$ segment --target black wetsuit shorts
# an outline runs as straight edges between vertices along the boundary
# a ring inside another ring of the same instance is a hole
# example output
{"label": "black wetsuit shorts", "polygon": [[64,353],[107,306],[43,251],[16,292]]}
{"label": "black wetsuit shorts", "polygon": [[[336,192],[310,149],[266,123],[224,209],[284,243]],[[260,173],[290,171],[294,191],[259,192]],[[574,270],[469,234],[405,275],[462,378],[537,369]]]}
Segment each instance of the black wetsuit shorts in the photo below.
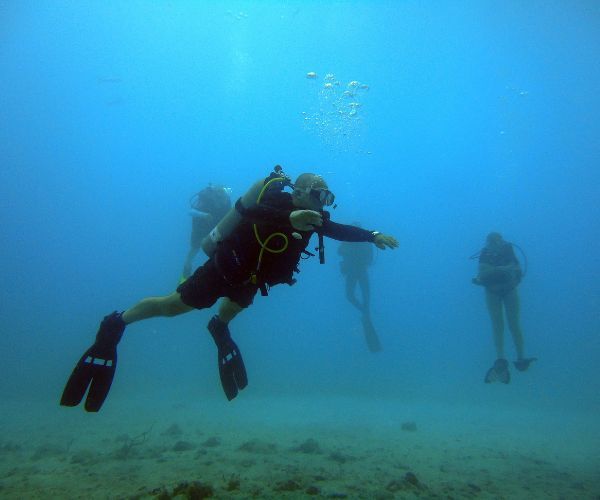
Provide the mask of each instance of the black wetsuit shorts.
{"label": "black wetsuit shorts", "polygon": [[209,259],[205,264],[200,267],[185,281],[178,286],[177,291],[180,295],[182,302],[191,307],[198,309],[210,308],[220,297],[226,297],[230,299],[241,307],[245,308],[252,304],[254,297],[257,293],[258,287],[250,283],[244,284],[231,284],[223,277],[216,267],[213,259]]}

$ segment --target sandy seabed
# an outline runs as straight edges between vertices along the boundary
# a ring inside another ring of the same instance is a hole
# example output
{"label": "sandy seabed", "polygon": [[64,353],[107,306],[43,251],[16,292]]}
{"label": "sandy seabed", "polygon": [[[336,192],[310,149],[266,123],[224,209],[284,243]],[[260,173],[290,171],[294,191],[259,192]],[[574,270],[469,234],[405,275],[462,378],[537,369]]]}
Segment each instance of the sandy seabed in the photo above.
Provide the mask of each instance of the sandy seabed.
{"label": "sandy seabed", "polygon": [[110,399],[99,414],[87,414],[80,408],[61,408],[51,403],[8,403],[2,411],[0,447],[0,498],[9,498],[227,498],[489,498],[600,499],[600,422],[591,415],[543,415],[470,406],[343,397],[251,398],[245,394],[230,404],[222,398],[194,402],[138,401]]}

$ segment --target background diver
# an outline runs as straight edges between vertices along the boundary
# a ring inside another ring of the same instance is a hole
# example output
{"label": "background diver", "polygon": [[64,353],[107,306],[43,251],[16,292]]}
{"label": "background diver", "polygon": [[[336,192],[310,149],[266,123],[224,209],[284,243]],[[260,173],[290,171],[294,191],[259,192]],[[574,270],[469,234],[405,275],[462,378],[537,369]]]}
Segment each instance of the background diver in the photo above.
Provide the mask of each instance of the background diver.
{"label": "background diver", "polygon": [[[117,367],[117,347],[127,325],[154,316],[175,316],[196,309],[210,308],[221,297],[218,313],[209,321],[208,328],[217,347],[219,372],[222,386],[228,400],[232,400],[249,383],[240,351],[231,337],[228,324],[241,311],[251,304],[257,291],[267,296],[269,287],[283,283],[291,285],[296,281],[293,276],[313,234],[317,233],[320,241],[319,254],[323,257],[322,236],[344,241],[370,241],[381,249],[398,247],[398,242],[394,237],[348,225],[333,223],[324,207],[333,205],[334,196],[321,176],[310,173],[301,174],[293,185],[278,165],[270,176],[255,183],[210,233],[202,245],[209,256],[208,260],[200,267],[169,296],[145,298],[124,312],[112,312],[102,320],[94,343],[80,358],[66,384],[61,399],[61,405],[75,406],[80,403],[89,387],[85,405],[86,411],[95,412],[100,409],[108,394]],[[292,194],[283,190],[290,186]]]}
{"label": "background diver", "polygon": [[210,184],[190,198],[190,209],[189,213],[192,217],[191,224],[190,247],[183,266],[182,275],[182,280],[187,278],[191,275],[193,260],[201,249],[202,241],[231,208],[230,189],[222,186]]}
{"label": "background diver", "polygon": [[479,258],[479,267],[477,277],[473,278],[472,282],[485,288],[486,304],[492,324],[493,334],[497,358],[493,366],[487,371],[484,381],[488,383],[499,381],[506,384],[510,382],[509,366],[504,354],[504,313],[506,316],[517,354],[517,359],[514,363],[515,368],[520,371],[526,371],[530,364],[537,358],[525,358],[523,335],[520,323],[520,303],[517,288],[524,275],[511,243],[504,241],[500,233],[490,232],[486,239],[486,246],[471,258]]}
{"label": "background diver", "polygon": [[[371,352],[376,352],[381,351],[381,343],[372,323],[370,308],[370,285],[368,273],[368,267],[373,263],[373,248],[370,244],[343,242],[339,244],[338,253],[342,258],[340,265],[340,271],[345,279],[345,294],[348,301],[361,313],[361,317],[365,339],[368,347]],[[356,296],[357,287],[360,291],[361,299]],[[354,225],[361,228],[360,224],[355,222]]]}

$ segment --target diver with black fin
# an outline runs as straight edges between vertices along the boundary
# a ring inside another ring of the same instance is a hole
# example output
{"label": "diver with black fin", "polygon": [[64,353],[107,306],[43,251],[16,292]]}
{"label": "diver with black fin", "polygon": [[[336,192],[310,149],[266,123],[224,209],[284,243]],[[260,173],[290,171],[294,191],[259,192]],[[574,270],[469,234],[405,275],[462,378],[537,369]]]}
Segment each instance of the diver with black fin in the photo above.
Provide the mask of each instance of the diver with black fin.
{"label": "diver with black fin", "polygon": [[[343,242],[339,245],[338,253],[342,258],[340,265],[340,271],[345,279],[345,292],[346,298],[350,304],[354,306],[361,314],[361,320],[365,341],[370,352],[380,352],[382,349],[381,343],[372,322],[370,307],[370,283],[368,273],[368,267],[372,264],[374,255],[372,246],[364,243],[353,243]],[[357,298],[356,293],[357,287],[361,293],[361,299]],[[354,222],[353,225],[361,227],[360,223]]]}
{"label": "diver with black fin", "polygon": [[231,208],[230,194],[231,190],[229,188],[219,185],[208,184],[207,186],[195,194],[190,199],[190,208],[189,213],[191,217],[191,223],[190,246],[184,264],[180,281],[181,283],[190,276],[192,272],[193,260],[202,248],[202,241],[227,213]]}
{"label": "diver with black fin", "polygon": [[472,279],[473,284],[483,286],[485,290],[486,304],[492,324],[497,359],[494,364],[487,372],[484,378],[484,383],[500,382],[506,384],[510,382],[509,364],[504,355],[504,314],[506,316],[517,354],[517,359],[514,363],[515,368],[520,371],[526,371],[537,358],[525,358],[524,353],[524,344],[523,335],[520,323],[520,302],[517,288],[526,272],[522,270],[513,248],[514,244],[504,240],[500,233],[492,232],[487,235],[485,247],[479,252],[473,255],[471,259],[479,258],[478,276]]}
{"label": "diver with black fin", "polygon": [[251,305],[257,292],[266,297],[270,287],[280,284],[294,285],[300,259],[309,253],[306,249],[313,234],[318,234],[321,243],[319,253],[324,263],[323,236],[341,241],[370,242],[380,249],[395,248],[399,245],[394,237],[377,232],[333,222],[324,208],[333,205],[335,197],[321,176],[310,173],[301,174],[294,184],[284,173],[278,165],[269,176],[256,182],[243,197],[239,199],[202,242],[202,247],[209,259],[168,296],[146,298],[121,313],[115,312],[103,319],[94,344],[80,359],[66,385],[61,401],[62,406],[77,406],[89,388],[85,409],[89,411],[99,411],[106,398],[116,371],[117,347],[127,325],[149,318],[160,316],[172,317],[197,309],[211,308],[220,298],[218,312],[209,322],[207,327],[216,345],[219,376],[227,400],[233,400],[248,384],[248,377],[240,350],[232,338],[229,328],[229,322],[244,309]]}

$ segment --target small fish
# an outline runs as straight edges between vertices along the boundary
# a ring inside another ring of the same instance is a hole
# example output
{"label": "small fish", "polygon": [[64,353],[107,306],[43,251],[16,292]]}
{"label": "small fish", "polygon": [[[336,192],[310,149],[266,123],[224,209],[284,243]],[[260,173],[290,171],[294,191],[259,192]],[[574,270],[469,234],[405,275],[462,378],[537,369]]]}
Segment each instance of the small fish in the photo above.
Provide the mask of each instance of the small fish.
{"label": "small fish", "polygon": [[306,74],[306,78],[309,79],[313,79],[317,78],[317,73],[315,72],[309,72]]}

